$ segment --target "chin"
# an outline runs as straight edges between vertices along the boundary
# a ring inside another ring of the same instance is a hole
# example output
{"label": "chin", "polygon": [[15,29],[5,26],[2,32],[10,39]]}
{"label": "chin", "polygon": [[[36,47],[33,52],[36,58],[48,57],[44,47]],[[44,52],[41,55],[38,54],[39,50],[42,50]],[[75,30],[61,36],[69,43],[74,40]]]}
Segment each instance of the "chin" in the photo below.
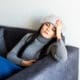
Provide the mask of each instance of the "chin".
{"label": "chin", "polygon": [[41,35],[46,38],[47,38],[47,35],[44,33]]}
{"label": "chin", "polygon": [[51,38],[46,35],[43,35],[44,38],[49,39]]}
{"label": "chin", "polygon": [[44,38],[49,39],[51,38],[49,37],[48,34],[43,33],[41,34]]}

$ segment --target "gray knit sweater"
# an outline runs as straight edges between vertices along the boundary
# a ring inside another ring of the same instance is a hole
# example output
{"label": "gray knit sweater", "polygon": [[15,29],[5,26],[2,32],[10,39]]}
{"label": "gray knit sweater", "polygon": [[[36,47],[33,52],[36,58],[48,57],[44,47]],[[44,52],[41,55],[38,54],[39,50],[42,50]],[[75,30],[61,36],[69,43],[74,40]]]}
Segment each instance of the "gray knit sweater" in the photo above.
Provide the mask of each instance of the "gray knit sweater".
{"label": "gray knit sweater", "polygon": [[28,43],[28,36],[32,35],[30,34],[26,34],[14,48],[8,53],[7,58],[13,62],[19,65],[21,65],[22,60],[26,60],[37,59],[39,58],[39,56],[41,48],[43,48],[43,46],[47,44],[50,40],[51,39],[47,39],[43,37],[40,35],[31,43],[33,44],[31,44],[25,48],[25,49],[22,54],[22,58],[20,58],[17,56],[19,52],[22,47],[23,46],[24,46],[27,41]]}
{"label": "gray knit sweater", "polygon": [[40,51],[42,47],[43,49],[43,46],[47,44],[50,40],[51,39],[47,39],[43,37],[40,35],[31,43],[33,44],[31,44],[27,47],[25,49],[23,53],[22,54],[22,58],[26,60],[34,59],[38,59],[39,57]]}
{"label": "gray knit sweater", "polygon": [[[28,33],[30,34],[26,34],[19,42],[12,50],[8,53],[7,58],[11,61],[19,65],[21,65],[22,60],[26,60],[37,59],[39,58],[41,47],[42,49],[44,45],[45,46],[50,40],[51,39],[47,39],[43,37],[40,35],[31,43],[33,44],[31,44],[25,48],[25,49],[22,54],[22,58],[20,58],[17,56],[19,52],[23,45],[24,47],[25,43],[29,41],[28,36],[29,36],[33,33]],[[58,41],[56,42],[58,43],[53,44],[52,43],[48,49],[47,53],[52,52],[52,56],[54,57],[59,61],[65,61],[67,58],[67,51],[65,47],[64,43],[62,40]],[[56,44],[56,50],[54,47]]]}

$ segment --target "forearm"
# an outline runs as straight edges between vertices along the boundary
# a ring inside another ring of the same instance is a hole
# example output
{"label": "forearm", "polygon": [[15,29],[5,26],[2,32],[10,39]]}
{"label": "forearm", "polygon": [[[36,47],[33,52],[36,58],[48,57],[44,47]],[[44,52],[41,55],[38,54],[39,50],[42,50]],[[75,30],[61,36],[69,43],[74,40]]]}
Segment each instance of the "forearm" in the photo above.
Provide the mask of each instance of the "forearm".
{"label": "forearm", "polygon": [[8,59],[13,62],[19,65],[21,64],[22,59],[21,59],[17,56],[19,51],[21,48],[25,43],[24,39],[20,41],[12,50],[8,53],[7,58]]}
{"label": "forearm", "polygon": [[7,58],[9,60],[16,64],[21,66],[22,60],[24,60],[18,57],[12,52],[10,53],[8,53]]}
{"label": "forearm", "polygon": [[11,61],[19,65],[21,65],[21,63],[22,59],[18,57],[18,54],[20,50],[22,47],[23,45],[24,47],[24,45],[27,41],[27,39],[30,34],[26,35],[25,35],[14,48],[8,53],[7,58]]}
{"label": "forearm", "polygon": [[64,43],[62,39],[58,40],[57,41],[56,47],[56,51],[55,58],[59,61],[66,61],[67,59],[67,51]]}

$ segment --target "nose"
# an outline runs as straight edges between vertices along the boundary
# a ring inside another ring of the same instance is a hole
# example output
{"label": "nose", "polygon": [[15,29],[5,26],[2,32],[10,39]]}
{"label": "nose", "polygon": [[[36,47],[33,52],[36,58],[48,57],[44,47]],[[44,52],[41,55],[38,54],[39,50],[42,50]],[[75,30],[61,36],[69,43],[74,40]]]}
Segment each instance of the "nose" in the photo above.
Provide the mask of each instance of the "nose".
{"label": "nose", "polygon": [[47,30],[49,31],[50,29],[48,26]]}

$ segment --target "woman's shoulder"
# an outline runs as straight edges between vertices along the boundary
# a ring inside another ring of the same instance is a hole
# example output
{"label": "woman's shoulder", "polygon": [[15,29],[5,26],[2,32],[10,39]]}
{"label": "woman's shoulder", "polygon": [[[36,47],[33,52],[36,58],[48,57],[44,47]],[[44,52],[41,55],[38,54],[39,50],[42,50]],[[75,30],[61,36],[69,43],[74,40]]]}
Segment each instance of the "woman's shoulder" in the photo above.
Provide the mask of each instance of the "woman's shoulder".
{"label": "woman's shoulder", "polygon": [[25,36],[29,36],[33,34],[34,33],[26,33]]}
{"label": "woman's shoulder", "polygon": [[26,38],[27,38],[33,34],[34,33],[27,33],[23,36]]}
{"label": "woman's shoulder", "polygon": [[34,33],[26,33],[21,39],[21,41],[25,41],[28,40],[29,36],[30,36]]}

